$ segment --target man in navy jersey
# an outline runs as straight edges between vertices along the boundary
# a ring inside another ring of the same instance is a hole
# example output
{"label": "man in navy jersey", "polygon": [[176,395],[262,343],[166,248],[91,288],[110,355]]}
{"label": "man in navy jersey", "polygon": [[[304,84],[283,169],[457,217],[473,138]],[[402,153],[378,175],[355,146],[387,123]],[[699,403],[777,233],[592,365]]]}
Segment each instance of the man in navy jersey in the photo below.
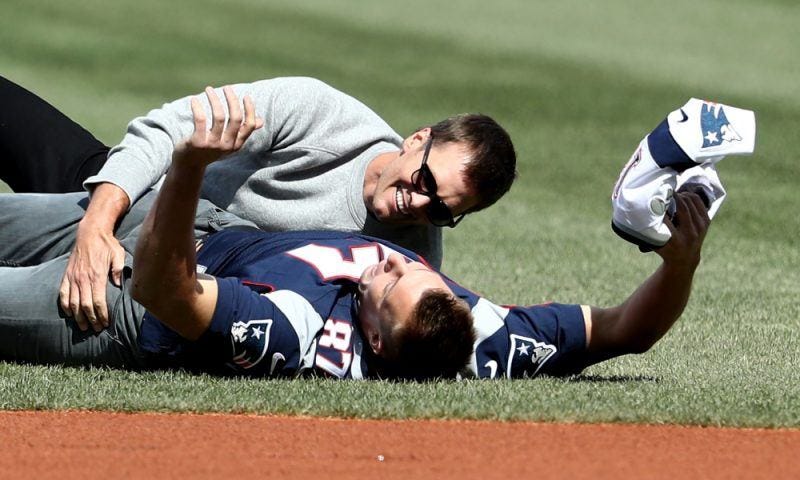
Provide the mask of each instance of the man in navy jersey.
{"label": "man in navy jersey", "polygon": [[[261,376],[284,376],[313,370],[341,378],[374,376],[423,379],[440,376],[454,377],[467,363],[474,339],[471,315],[466,303],[456,298],[441,277],[422,262],[407,263],[402,255],[368,237],[337,238],[321,233],[319,245],[287,241],[278,242],[263,232],[232,230],[209,235],[196,244],[198,236],[238,221],[242,227],[248,224],[204,202],[196,223],[200,187],[206,165],[240,148],[257,125],[251,101],[245,99],[244,114],[234,93],[227,97],[232,119],[226,127],[220,101],[214,97],[210,131],[198,100],[192,101],[196,132],[177,149],[163,188],[140,227],[136,225],[143,209],[134,210],[119,227],[128,252],[136,245],[135,258],[121,290],[108,285],[108,295],[113,301],[113,321],[109,328],[90,332],[58,310],[56,278],[64,270],[84,195],[5,195],[0,197],[3,213],[0,258],[7,268],[0,268],[0,358],[50,363],[111,365],[135,368],[170,365]],[[32,221],[51,234],[26,235],[19,233],[33,231]]]}
{"label": "man in navy jersey", "polygon": [[[249,375],[289,375],[312,370],[343,378],[364,378],[378,375],[420,378],[456,373],[487,378],[572,374],[600,361],[623,354],[645,351],[667,332],[685,308],[709,220],[697,194],[677,193],[677,220],[669,243],[657,251],[664,263],[623,304],[610,308],[555,304],[502,308],[430,270],[414,253],[370,237],[328,232],[263,233],[208,204],[200,203],[203,221],[196,223],[194,213],[204,166],[238,147],[249,134],[253,122],[216,124],[208,132],[201,109],[195,112],[195,134],[176,153],[165,184],[140,229],[123,223],[118,227],[127,250],[137,247],[121,289],[109,284],[108,293],[114,304],[111,327],[97,332],[82,330],[57,309],[57,285],[67,261],[60,252],[69,252],[69,234],[60,233],[75,227],[68,215],[48,213],[81,198],[70,196],[0,195],[0,261],[16,268],[0,268],[0,358],[43,363],[98,364],[137,368],[168,364]],[[17,213],[36,206],[40,221],[58,232],[43,243],[14,237],[16,222],[27,221],[34,215]],[[238,99],[228,98],[229,108],[238,108]],[[199,239],[197,234],[222,230]],[[245,102],[245,118],[253,117]]]}

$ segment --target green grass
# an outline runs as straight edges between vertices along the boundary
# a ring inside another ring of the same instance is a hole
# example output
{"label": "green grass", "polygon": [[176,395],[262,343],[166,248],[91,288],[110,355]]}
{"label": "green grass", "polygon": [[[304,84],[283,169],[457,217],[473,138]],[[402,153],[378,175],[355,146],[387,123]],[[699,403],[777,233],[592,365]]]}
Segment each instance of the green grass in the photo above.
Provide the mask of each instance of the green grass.
{"label": "green grass", "polygon": [[426,384],[361,383],[317,380],[265,381],[221,379],[180,373],[139,373],[0,364],[0,409],[81,408],[123,410],[260,412],[363,417],[481,418],[515,420],[644,422],[754,426],[800,426],[800,266],[797,182],[800,121],[800,49],[796,40],[800,9],[791,2],[726,1],[650,3],[628,1],[586,2],[465,1],[445,7],[427,2],[340,2],[236,1],[30,2],[7,0],[0,7],[0,73],[41,94],[110,145],[120,140],[128,120],[166,101],[215,85],[285,75],[313,75],[363,100],[402,133],[456,112],[481,111],[495,116],[511,133],[518,149],[520,178],[508,196],[485,214],[472,216],[446,235],[445,272],[497,302],[527,304],[550,300],[608,305],[622,301],[658,263],[616,238],[609,228],[611,185],[638,141],[669,112],[693,95],[756,110],[759,131],[755,157],[725,159],[719,170],[730,195],[710,231],[688,310],[670,334],[646,355],[618,359],[589,369],[580,378]]}

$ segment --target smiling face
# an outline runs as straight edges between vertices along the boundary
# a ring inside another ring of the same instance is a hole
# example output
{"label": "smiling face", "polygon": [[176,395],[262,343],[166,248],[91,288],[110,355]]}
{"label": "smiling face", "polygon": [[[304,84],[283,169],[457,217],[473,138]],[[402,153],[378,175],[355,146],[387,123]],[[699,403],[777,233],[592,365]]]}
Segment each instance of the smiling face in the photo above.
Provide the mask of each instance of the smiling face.
{"label": "smiling face", "polygon": [[[430,223],[425,212],[431,198],[416,191],[412,182],[412,174],[419,169],[423,158],[425,146],[430,134],[430,129],[426,128],[414,133],[403,142],[403,150],[397,155],[386,162],[370,165],[380,170],[373,173],[374,178],[367,177],[365,181],[365,201],[368,208],[379,221],[387,223],[418,224]],[[450,142],[432,146],[427,162],[438,187],[436,192],[453,214],[457,216],[478,204],[478,198],[466,181],[463,170],[470,157],[467,148],[459,143]]]}
{"label": "smiling face", "polygon": [[381,355],[388,347],[393,333],[404,328],[423,293],[431,289],[451,292],[439,274],[419,262],[408,262],[398,254],[392,254],[386,259],[364,270],[359,282],[360,304],[359,315],[361,326],[370,345],[376,354]]}

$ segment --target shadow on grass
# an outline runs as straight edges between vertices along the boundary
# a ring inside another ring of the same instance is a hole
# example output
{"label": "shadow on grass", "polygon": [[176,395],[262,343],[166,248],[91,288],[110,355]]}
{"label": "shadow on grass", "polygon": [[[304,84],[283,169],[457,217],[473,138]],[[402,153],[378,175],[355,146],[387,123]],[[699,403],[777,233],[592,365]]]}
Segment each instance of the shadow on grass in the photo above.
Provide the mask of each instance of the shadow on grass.
{"label": "shadow on grass", "polygon": [[641,375],[613,375],[609,376],[593,375],[578,375],[580,376],[571,377],[566,381],[570,382],[583,383],[622,383],[629,382],[652,383],[660,383],[661,379],[657,377]]}

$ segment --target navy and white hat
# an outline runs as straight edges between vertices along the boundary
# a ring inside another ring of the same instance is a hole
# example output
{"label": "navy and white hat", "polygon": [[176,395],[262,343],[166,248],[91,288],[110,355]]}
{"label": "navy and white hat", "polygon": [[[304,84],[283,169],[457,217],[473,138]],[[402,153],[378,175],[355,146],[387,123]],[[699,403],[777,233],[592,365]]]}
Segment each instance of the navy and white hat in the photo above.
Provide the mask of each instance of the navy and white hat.
{"label": "navy and white hat", "polygon": [[716,171],[716,164],[727,155],[749,155],[753,153],[755,142],[755,116],[753,112],[716,103],[692,98],[682,107],[670,113],[664,121],[643,139],[621,173],[612,193],[612,228],[621,237],[638,245],[643,252],[666,244],[671,235],[663,220],[671,208],[673,193],[684,185],[695,184],[702,188],[709,200],[709,217],[713,218],[727,195]]}

